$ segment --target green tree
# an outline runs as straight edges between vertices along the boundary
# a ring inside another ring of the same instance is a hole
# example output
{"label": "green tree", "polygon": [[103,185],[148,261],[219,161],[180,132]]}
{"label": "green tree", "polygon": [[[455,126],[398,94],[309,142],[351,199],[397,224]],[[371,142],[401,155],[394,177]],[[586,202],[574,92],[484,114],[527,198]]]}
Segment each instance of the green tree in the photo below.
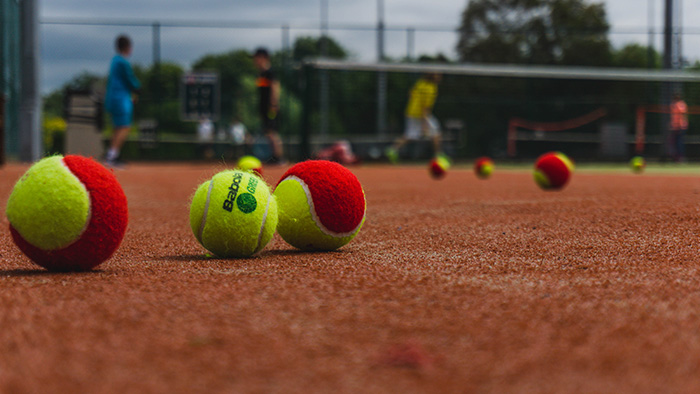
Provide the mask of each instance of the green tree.
{"label": "green tree", "polygon": [[135,74],[142,83],[142,88],[140,94],[138,103],[135,108],[137,118],[150,118],[158,120],[158,126],[160,130],[166,130],[169,132],[189,131],[189,129],[183,129],[180,120],[180,106],[179,95],[180,83],[184,70],[180,65],[168,62],[160,63],[159,68],[153,67],[144,68],[138,66],[134,67]]}
{"label": "green tree", "polygon": [[611,64],[610,44],[607,35],[609,27],[603,3],[589,3],[584,0],[471,0],[463,13],[459,36],[457,51],[461,60],[471,62],[606,66]]}
{"label": "green tree", "polygon": [[244,50],[234,50],[227,53],[207,55],[196,61],[193,66],[193,70],[198,71],[215,71],[219,73],[221,90],[221,107],[222,119],[227,120],[235,117],[239,118],[246,115],[242,111],[242,105],[247,101],[255,99],[246,91],[244,82],[245,78],[254,78],[257,72],[254,66],[250,53]]}
{"label": "green tree", "polygon": [[319,38],[307,36],[297,38],[293,46],[292,56],[295,61],[302,61],[309,58],[313,58],[321,56],[322,43],[326,43],[327,47],[327,58],[344,59],[348,57],[348,53],[347,50],[331,37],[325,36]]}
{"label": "green tree", "polygon": [[620,49],[613,52],[613,66],[618,67],[632,68],[653,68],[657,69],[661,67],[661,55],[652,48],[651,50],[652,65],[649,67],[649,47],[638,44],[628,44]]}
{"label": "green tree", "polygon": [[86,71],[82,71],[59,88],[51,92],[43,97],[43,109],[46,116],[57,117],[63,116],[63,106],[64,94],[67,89],[76,90],[88,90],[93,88],[97,85],[104,85],[106,78],[102,76]]}

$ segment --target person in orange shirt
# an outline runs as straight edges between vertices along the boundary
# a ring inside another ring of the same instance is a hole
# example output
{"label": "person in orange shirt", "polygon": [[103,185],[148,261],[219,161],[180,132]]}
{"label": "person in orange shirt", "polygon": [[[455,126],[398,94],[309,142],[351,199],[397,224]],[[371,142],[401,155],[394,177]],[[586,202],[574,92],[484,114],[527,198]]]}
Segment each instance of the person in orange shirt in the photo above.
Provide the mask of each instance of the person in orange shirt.
{"label": "person in orange shirt", "polygon": [[688,108],[686,103],[682,99],[680,94],[676,93],[673,98],[670,110],[671,118],[671,122],[670,126],[671,132],[670,136],[671,140],[669,144],[672,158],[678,162],[684,160],[685,152],[684,140],[688,127]]}

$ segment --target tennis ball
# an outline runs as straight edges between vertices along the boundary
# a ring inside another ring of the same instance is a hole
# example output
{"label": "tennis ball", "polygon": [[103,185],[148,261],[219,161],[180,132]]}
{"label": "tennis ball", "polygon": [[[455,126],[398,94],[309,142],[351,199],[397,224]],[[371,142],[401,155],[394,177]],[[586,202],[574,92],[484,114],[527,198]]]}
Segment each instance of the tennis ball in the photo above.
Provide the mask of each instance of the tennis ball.
{"label": "tennis ball", "polygon": [[285,241],[294,247],[305,250],[334,250],[347,244],[358,234],[365,220],[366,203],[364,192],[360,183],[354,174],[338,163],[320,160],[302,162],[293,166],[283,175],[274,192],[279,204],[280,214],[278,232]]}
{"label": "tennis ball", "polygon": [[534,175],[535,182],[544,190],[557,190],[563,188],[568,182],[574,169],[574,164],[566,155],[560,152],[550,152],[542,155],[538,158],[535,164]]}
{"label": "tennis ball", "polygon": [[198,242],[215,255],[222,258],[237,257],[248,257],[262,250],[273,237],[278,221],[277,203],[268,186],[258,177],[248,172],[237,170],[227,170],[219,173],[199,186],[192,199],[190,210],[190,226]]}
{"label": "tennis ball", "polygon": [[449,160],[445,155],[440,155],[432,160],[429,164],[429,172],[434,179],[440,179],[444,177],[449,169],[451,165]]}
{"label": "tennis ball", "polygon": [[74,271],[91,269],[109,258],[120,245],[126,230],[128,219],[127,200],[120,185],[112,173],[93,159],[75,155],[46,157],[32,165],[16,184],[7,203],[6,213],[10,224],[11,235],[16,245],[31,259],[40,266],[53,271]]}
{"label": "tennis ball", "polygon": [[263,169],[261,161],[257,158],[253,156],[242,156],[239,160],[237,165],[238,169],[245,171],[252,171],[256,173],[262,177],[263,173]]}
{"label": "tennis ball", "polygon": [[486,179],[490,177],[494,169],[494,162],[490,158],[486,157],[482,157],[477,159],[475,163],[474,169],[477,176],[482,179]]}
{"label": "tennis ball", "polygon": [[629,164],[634,173],[639,173],[643,172],[646,166],[646,162],[644,158],[641,156],[636,156],[631,159]]}

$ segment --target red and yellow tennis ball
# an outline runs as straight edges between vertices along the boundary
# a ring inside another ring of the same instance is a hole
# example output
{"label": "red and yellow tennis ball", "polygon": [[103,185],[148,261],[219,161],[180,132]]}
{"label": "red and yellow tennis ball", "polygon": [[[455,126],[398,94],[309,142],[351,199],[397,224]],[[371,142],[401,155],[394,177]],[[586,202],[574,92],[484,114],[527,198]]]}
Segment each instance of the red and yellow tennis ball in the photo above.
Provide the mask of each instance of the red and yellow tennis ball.
{"label": "red and yellow tennis ball", "polygon": [[91,269],[108,259],[118,248],[126,231],[128,219],[128,210],[126,197],[114,174],[92,159],[74,155],[49,157],[34,163],[15,185],[7,204],[6,213],[10,223],[10,231],[15,244],[33,261],[46,269],[56,271],[75,271]]}
{"label": "red and yellow tennis ball", "polygon": [[644,158],[641,156],[636,156],[631,159],[629,164],[634,173],[639,173],[643,172],[646,166],[646,162]]}
{"label": "red and yellow tennis ball", "polygon": [[474,166],[474,170],[478,178],[485,179],[489,178],[493,172],[494,168],[494,162],[490,158],[486,157],[482,157],[477,159]]}
{"label": "red and yellow tennis ball", "polygon": [[244,156],[240,158],[237,164],[238,169],[245,171],[252,171],[256,173],[262,177],[263,175],[263,167],[261,162],[256,156]]}
{"label": "red and yellow tennis ball", "polygon": [[350,171],[338,163],[320,160],[313,160],[299,163],[293,166],[283,175],[274,192],[279,205],[279,222],[277,230],[281,237],[292,246],[304,250],[335,250],[349,243],[359,232],[365,220],[366,205],[364,191],[357,177]]}
{"label": "red and yellow tennis ball", "polygon": [[574,164],[566,155],[560,152],[550,152],[542,155],[536,160],[534,171],[534,178],[536,183],[544,190],[558,190],[563,188],[569,181],[574,169]]}
{"label": "red and yellow tennis ball", "polygon": [[263,180],[250,172],[235,170],[227,170],[219,173],[199,186],[192,199],[190,210],[190,225],[193,233],[200,244],[217,256],[222,258],[237,257],[248,257],[262,250],[273,237],[278,222],[278,213],[276,200]]}
{"label": "red and yellow tennis ball", "polygon": [[449,160],[444,156],[438,156],[430,161],[428,169],[431,176],[435,179],[440,179],[444,177],[449,169],[451,165]]}

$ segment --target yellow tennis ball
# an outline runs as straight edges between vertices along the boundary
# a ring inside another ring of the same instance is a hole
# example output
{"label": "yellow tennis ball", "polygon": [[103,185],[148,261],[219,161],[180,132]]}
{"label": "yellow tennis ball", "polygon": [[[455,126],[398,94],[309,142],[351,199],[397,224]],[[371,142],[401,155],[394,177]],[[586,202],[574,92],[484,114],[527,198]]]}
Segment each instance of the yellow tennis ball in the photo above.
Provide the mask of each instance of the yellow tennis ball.
{"label": "yellow tennis ball", "polygon": [[630,161],[630,166],[634,173],[642,173],[646,167],[646,163],[645,159],[641,156],[634,156]]}
{"label": "yellow tennis ball", "polygon": [[280,213],[278,232],[283,239],[292,246],[305,250],[334,250],[347,244],[358,234],[364,222],[366,207],[364,192],[359,181],[354,174],[340,164],[327,161],[318,160],[299,163],[290,168],[283,176],[274,193],[279,203]]}
{"label": "yellow tennis ball", "polygon": [[239,160],[237,165],[238,169],[245,171],[255,171],[258,175],[262,177],[263,173],[263,167],[261,161],[257,157],[253,156],[242,156]]}
{"label": "yellow tennis ball", "polygon": [[126,197],[115,175],[93,159],[75,155],[46,157],[32,165],[16,184],[8,200],[6,211],[10,226],[10,232],[15,243],[28,257],[41,266],[53,271],[74,271],[91,269],[108,259],[118,248],[125,234],[128,221],[128,209]]}
{"label": "yellow tennis ball", "polygon": [[258,177],[248,172],[237,170],[229,170],[218,173],[210,180],[199,186],[192,199],[190,210],[190,226],[196,238],[207,250],[220,257],[248,257],[262,250],[273,237],[278,221],[277,201],[266,184]]}

